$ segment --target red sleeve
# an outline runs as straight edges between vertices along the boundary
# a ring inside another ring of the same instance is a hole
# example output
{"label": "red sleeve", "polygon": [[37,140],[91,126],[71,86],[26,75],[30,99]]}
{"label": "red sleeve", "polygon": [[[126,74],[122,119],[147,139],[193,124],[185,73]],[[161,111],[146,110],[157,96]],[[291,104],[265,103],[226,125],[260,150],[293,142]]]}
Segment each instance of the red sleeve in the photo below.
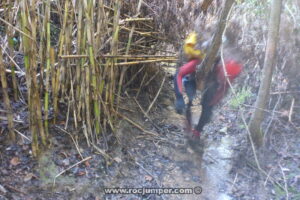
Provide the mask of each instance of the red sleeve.
{"label": "red sleeve", "polygon": [[[216,105],[225,95],[229,87],[229,85],[227,81],[224,73],[224,69],[221,63],[217,67],[217,72],[216,70],[217,76],[217,80],[220,85],[215,94],[211,102],[210,101],[210,105]],[[226,60],[225,63],[225,68],[227,72],[228,77],[230,82],[232,83],[235,78],[240,74],[242,69],[242,65],[233,60]]]}
{"label": "red sleeve", "polygon": [[200,60],[199,59],[195,59],[193,60],[192,60],[187,63],[181,67],[179,69],[177,77],[177,82],[178,88],[180,92],[181,94],[182,92],[182,79],[185,75],[195,72],[196,68],[196,65],[200,63]]}

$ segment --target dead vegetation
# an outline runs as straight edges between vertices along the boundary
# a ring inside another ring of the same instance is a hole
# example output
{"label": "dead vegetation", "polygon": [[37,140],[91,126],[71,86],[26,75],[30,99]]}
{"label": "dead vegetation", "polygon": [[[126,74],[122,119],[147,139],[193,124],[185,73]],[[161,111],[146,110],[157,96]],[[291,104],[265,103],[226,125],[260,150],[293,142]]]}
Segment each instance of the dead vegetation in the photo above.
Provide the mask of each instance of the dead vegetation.
{"label": "dead vegetation", "polygon": [[[15,126],[14,121],[18,114],[9,109],[11,104],[21,100],[28,109],[28,116],[24,117],[29,120],[32,143],[33,154],[37,155],[41,146],[47,147],[49,132],[49,124],[63,124],[65,129],[81,130],[88,144],[95,144],[102,139],[102,135],[115,130],[115,121],[119,116],[120,103],[125,90],[138,86],[140,90],[150,85],[160,76],[160,67],[155,63],[166,63],[176,61],[174,48],[169,49],[165,48],[165,44],[176,44],[181,40],[180,36],[184,35],[185,25],[177,15],[184,12],[181,3],[177,1],[96,1],[40,1],[1,1],[0,20],[1,46],[3,54],[3,63],[1,61],[2,77],[9,76],[8,81],[4,79],[2,84],[5,89],[7,81],[10,86],[8,92],[4,89],[4,95],[14,97],[9,99],[5,98],[6,106],[1,108],[8,111],[8,115],[1,113],[1,118],[8,120],[11,141],[15,141]],[[57,119],[58,115],[62,115],[64,119]],[[22,62],[16,61],[18,57]]]}

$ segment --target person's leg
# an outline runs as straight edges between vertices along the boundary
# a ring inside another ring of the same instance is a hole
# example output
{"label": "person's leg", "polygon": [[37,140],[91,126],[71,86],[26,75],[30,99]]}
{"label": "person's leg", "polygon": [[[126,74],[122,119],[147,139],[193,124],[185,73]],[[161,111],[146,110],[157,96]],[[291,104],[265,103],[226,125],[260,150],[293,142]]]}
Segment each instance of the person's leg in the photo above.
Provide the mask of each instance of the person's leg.
{"label": "person's leg", "polygon": [[[201,103],[202,107],[201,115],[199,119],[198,123],[195,128],[195,133],[198,134],[202,131],[204,126],[210,121],[212,114],[213,109],[213,105],[211,105],[211,102],[215,96],[219,86],[218,82],[215,80],[211,80],[211,82],[207,83],[207,86],[205,91],[202,97]],[[196,133],[197,132],[199,133]]]}
{"label": "person's leg", "polygon": [[186,116],[187,124],[186,126],[188,131],[191,131],[192,129],[192,122],[191,107],[194,99],[196,95],[196,86],[195,73],[193,73],[188,76],[184,77],[183,81],[186,93],[188,97],[188,102],[186,110]]}
{"label": "person's leg", "polygon": [[183,97],[184,96],[180,93],[177,82],[177,78],[178,72],[177,72],[174,77],[174,88],[176,100],[175,98],[175,104],[176,112],[180,114],[182,114],[184,112],[185,108],[185,103]]}
{"label": "person's leg", "polygon": [[189,99],[189,101],[193,101],[194,97],[195,99],[196,93],[196,88],[197,88],[196,84],[195,73],[190,74],[189,76],[185,76],[183,80],[185,90],[187,95]]}

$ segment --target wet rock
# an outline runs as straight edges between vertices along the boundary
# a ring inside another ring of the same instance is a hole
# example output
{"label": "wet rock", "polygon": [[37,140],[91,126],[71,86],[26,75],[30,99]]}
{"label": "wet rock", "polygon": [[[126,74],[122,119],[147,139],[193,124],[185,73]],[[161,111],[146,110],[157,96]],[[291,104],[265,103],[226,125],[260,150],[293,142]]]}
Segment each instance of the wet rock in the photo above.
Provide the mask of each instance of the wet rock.
{"label": "wet rock", "polygon": [[26,182],[30,181],[33,177],[37,177],[32,173],[28,173],[24,178],[23,180]]}
{"label": "wet rock", "polygon": [[174,109],[173,106],[167,106],[167,109],[171,111]]}
{"label": "wet rock", "polygon": [[79,173],[79,169],[80,170],[78,166],[75,167],[70,170],[73,174],[75,174]]}
{"label": "wet rock", "polygon": [[15,194],[12,194],[11,198],[14,200],[22,200],[22,198]]}
{"label": "wet rock", "polygon": [[8,193],[7,192],[7,191],[1,184],[0,187],[0,192],[4,194]]}
{"label": "wet rock", "polygon": [[67,158],[63,160],[62,163],[63,166],[69,166],[70,164],[70,160]]}
{"label": "wet rock", "polygon": [[0,196],[0,200],[9,200],[7,198],[1,195]]}
{"label": "wet rock", "polygon": [[10,146],[6,148],[6,151],[14,151],[12,152],[17,151],[18,147],[16,144],[12,144],[14,145],[10,145]]}
{"label": "wet rock", "polygon": [[199,176],[193,176],[192,179],[194,182],[201,182],[201,180]]}
{"label": "wet rock", "polygon": [[8,175],[9,174],[8,170],[4,169],[2,169],[1,172],[3,175]]}

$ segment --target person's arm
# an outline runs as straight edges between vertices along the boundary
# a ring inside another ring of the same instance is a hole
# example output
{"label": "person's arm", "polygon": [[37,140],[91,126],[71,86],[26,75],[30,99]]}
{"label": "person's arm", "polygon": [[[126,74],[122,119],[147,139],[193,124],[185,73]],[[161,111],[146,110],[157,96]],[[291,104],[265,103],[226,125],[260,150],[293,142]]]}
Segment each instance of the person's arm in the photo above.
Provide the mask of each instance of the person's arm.
{"label": "person's arm", "polygon": [[194,72],[195,72],[197,64],[201,63],[199,62],[201,61],[197,59],[193,59],[195,60],[192,60],[187,63],[181,67],[180,67],[176,77],[175,77],[176,79],[179,92],[182,93],[182,80],[185,75],[190,74]]}

